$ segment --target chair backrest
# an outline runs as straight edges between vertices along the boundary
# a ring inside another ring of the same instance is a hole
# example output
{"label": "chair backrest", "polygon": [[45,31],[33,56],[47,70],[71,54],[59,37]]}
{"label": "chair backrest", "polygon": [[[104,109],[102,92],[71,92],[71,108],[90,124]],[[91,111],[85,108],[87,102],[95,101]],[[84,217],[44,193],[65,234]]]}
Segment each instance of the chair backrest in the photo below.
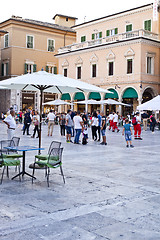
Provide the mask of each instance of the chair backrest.
{"label": "chair backrest", "polygon": [[52,141],[49,148],[48,153],[48,155],[50,155],[50,151],[54,148],[60,148],[61,144],[61,142],[56,141]]}
{"label": "chair backrest", "polygon": [[18,137],[13,137],[12,139],[12,143],[10,144],[15,144],[11,146],[19,146],[20,138]]}
{"label": "chair backrest", "polygon": [[7,155],[8,151],[8,150],[4,148],[7,147],[11,146],[11,144],[12,140],[3,140],[1,141],[0,142],[0,153],[3,154],[1,153],[6,153]]}
{"label": "chair backrest", "polygon": [[52,148],[50,152],[50,154],[48,158],[48,163],[52,163],[50,162],[53,161],[53,160],[57,162],[56,164],[60,164],[62,160],[62,156],[63,148]]}

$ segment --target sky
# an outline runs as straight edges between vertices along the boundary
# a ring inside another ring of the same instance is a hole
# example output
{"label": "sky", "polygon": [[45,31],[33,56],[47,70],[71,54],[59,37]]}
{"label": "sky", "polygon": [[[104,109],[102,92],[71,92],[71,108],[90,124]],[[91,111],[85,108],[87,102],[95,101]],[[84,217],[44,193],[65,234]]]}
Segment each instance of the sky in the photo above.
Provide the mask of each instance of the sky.
{"label": "sky", "polygon": [[105,0],[97,0],[99,1],[93,0],[44,0],[46,1],[38,0],[26,0],[28,1],[20,0],[6,0],[0,2],[0,22],[4,21],[9,18],[13,15],[18,16],[25,18],[37,20],[54,23],[53,18],[55,14],[61,14],[71,16],[79,18],[76,23],[79,24],[83,22],[102,17],[115,13],[133,8],[141,6],[147,4],[151,3],[155,0],[111,0],[113,1]]}

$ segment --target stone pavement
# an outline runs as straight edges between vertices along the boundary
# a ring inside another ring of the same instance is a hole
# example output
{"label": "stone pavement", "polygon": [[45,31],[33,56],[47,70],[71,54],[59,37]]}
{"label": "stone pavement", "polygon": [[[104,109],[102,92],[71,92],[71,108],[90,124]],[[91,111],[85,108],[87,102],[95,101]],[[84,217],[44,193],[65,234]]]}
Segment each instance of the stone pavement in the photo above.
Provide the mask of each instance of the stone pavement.
{"label": "stone pavement", "polygon": [[[64,148],[63,159],[63,169],[66,180],[66,184],[64,185],[59,169],[52,169],[50,179],[50,187],[48,188],[44,174],[44,170],[36,170],[36,176],[37,178],[32,186],[31,179],[26,175],[21,183],[18,179],[13,180],[7,179],[6,174],[0,189],[0,240],[41,240],[105,240],[160,240],[160,140],[160,132],[156,131],[154,135],[149,131],[143,133],[143,141],[133,141],[134,149],[127,149],[124,139],[121,133],[114,133],[107,131],[107,146],[102,146],[98,143],[90,140],[87,146],[71,144],[65,142],[65,138],[59,135],[59,127],[55,125],[53,137],[47,137],[47,126],[43,126],[43,140],[42,144],[46,152],[52,139],[61,141]],[[38,145],[38,139],[32,139],[28,136],[23,136],[20,127],[16,131],[16,135],[21,137],[20,145]],[[33,173],[27,166],[34,161],[34,155],[38,152],[26,152],[27,163],[26,166],[28,172]],[[4,124],[0,123],[0,139],[7,139],[6,128]],[[13,166],[10,170],[10,177],[15,175],[15,170]]]}

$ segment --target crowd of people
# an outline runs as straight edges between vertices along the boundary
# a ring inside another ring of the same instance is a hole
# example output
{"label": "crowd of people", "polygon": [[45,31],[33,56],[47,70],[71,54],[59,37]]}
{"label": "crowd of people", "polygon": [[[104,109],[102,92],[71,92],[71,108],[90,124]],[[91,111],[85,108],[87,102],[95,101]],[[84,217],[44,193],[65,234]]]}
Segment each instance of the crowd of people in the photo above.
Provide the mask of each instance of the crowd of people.
{"label": "crowd of people", "polygon": [[[95,141],[100,142],[101,145],[107,145],[106,138],[106,129],[110,130],[117,133],[121,130],[119,128],[120,122],[123,126],[122,135],[125,135],[126,143],[127,143],[126,147],[134,147],[132,144],[132,126],[134,130],[134,140],[142,140],[141,133],[141,126],[143,122],[143,130],[146,131],[149,122],[150,128],[153,134],[156,124],[160,124],[158,119],[156,121],[155,115],[144,112],[140,115],[140,112],[135,113],[132,119],[128,114],[126,118],[120,116],[118,112],[112,112],[107,116],[102,112],[98,110],[93,112],[92,114],[84,112],[85,113],[80,113],[80,111],[74,111],[68,110],[67,113],[62,112],[61,114],[57,113],[51,109],[49,113],[45,116],[42,116],[48,124],[48,137],[53,136],[55,123],[58,123],[60,127],[60,135],[66,137],[66,142],[69,143],[80,144],[80,136],[82,133],[82,144],[84,145],[88,143],[88,128],[91,128],[92,140]],[[2,113],[1,117],[3,121],[8,127],[7,131],[8,133],[8,139],[12,138],[15,132],[16,127],[16,123],[23,124],[22,130],[24,134],[31,135],[32,138],[36,137],[39,138],[39,131],[40,117],[37,111],[27,109],[24,111],[20,110],[16,115],[12,107],[6,114]],[[33,135],[30,134],[30,127],[32,123],[34,126]]]}

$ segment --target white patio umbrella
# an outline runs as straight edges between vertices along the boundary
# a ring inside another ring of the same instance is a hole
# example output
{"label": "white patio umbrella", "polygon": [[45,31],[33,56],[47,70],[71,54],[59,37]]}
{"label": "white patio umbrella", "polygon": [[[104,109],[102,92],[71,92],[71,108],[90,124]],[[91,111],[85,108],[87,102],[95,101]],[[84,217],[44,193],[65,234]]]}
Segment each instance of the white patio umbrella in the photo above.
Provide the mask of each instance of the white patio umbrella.
{"label": "white patio umbrella", "polygon": [[160,110],[160,95],[159,95],[154,98],[142,104],[137,107],[137,110],[148,110],[153,111]]}
{"label": "white patio umbrella", "polygon": [[87,100],[74,102],[74,103],[81,104],[96,104],[94,105],[98,104],[101,104],[100,101],[94,100],[90,99],[92,100]]}
{"label": "white patio umbrella", "polygon": [[106,99],[108,100],[101,100],[100,103],[101,104],[116,105],[119,105],[131,107],[131,105],[119,102],[115,100],[111,99]]}
{"label": "white patio umbrella", "polygon": [[51,101],[41,104],[44,105],[53,105],[57,106],[62,105],[72,105],[72,103],[69,103],[64,101],[60,99],[56,99],[56,100]]}
{"label": "white patio umbrella", "polygon": [[63,75],[47,73],[46,71],[40,71],[35,73],[22,75],[17,77],[13,77],[9,79],[1,81],[1,86],[4,86],[10,89],[23,90],[35,91],[39,90],[41,94],[40,103],[40,128],[39,143],[39,147],[41,147],[41,130],[42,110],[42,98],[43,92],[48,92],[57,93],[64,94],[62,93],[83,92],[97,92],[110,93],[110,91],[98,87],[94,85],[89,84],[82,81],[76,80],[66,77],[63,76]]}

